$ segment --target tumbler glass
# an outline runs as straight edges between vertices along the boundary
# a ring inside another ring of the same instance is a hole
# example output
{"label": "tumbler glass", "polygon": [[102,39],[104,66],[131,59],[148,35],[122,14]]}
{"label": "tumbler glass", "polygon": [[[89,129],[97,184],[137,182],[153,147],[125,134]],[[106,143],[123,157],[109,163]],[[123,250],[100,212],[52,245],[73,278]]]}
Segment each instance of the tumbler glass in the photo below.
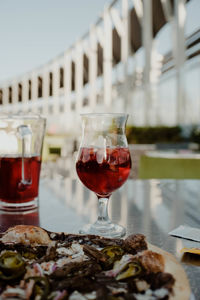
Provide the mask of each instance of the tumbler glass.
{"label": "tumbler glass", "polygon": [[41,164],[41,156],[44,136],[46,123],[45,119],[37,115],[28,116],[22,115],[10,115],[6,116],[0,116],[0,210],[14,211],[29,210],[38,207],[38,194],[40,174]]}

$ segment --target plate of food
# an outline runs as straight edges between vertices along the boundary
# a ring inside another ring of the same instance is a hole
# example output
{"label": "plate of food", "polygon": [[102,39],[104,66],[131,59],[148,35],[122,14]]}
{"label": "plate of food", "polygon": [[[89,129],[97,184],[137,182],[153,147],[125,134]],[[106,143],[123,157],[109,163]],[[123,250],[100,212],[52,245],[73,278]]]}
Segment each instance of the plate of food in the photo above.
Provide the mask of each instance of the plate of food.
{"label": "plate of food", "polygon": [[190,288],[188,280],[183,268],[177,260],[170,254],[154,246],[147,243],[144,235],[140,234],[131,235],[124,239],[116,239],[106,238],[94,235],[84,235],[64,233],[59,233],[47,231],[39,227],[27,225],[16,225],[0,235],[0,299],[61,300],[67,299],[72,300],[103,299],[110,300],[153,300],[160,299],[164,300],[169,299],[190,300]]}

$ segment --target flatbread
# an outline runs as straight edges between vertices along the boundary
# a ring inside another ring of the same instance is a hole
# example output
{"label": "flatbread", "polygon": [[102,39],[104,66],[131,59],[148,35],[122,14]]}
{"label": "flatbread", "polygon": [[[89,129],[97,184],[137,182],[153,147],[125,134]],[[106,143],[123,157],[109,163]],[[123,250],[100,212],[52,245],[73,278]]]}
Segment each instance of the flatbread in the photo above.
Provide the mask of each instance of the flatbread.
{"label": "flatbread", "polygon": [[[143,235],[137,234],[139,235],[134,235],[127,238],[124,241],[119,239],[107,239],[108,243],[117,240],[127,244],[129,248],[135,247],[136,252],[135,256],[141,257],[145,257],[145,251],[149,256],[147,260],[147,265],[151,266],[153,260],[158,260],[157,261],[154,267],[158,269],[158,271],[151,271],[154,272],[159,272],[159,267],[161,272],[170,273],[174,277],[175,281],[173,288],[173,295],[170,295],[169,299],[174,300],[189,300],[191,292],[189,282],[187,278],[186,274],[181,264],[177,261],[173,255],[153,245],[148,244],[148,251],[143,248],[146,243]],[[53,247],[56,245],[56,241],[62,243],[62,239],[68,238],[72,242],[74,238],[75,243],[79,243],[79,241],[84,236],[76,234],[60,233],[55,233],[47,231],[39,227],[27,225],[19,225],[9,229],[4,233],[0,235],[0,242],[6,245],[11,245],[12,249],[15,249],[15,245],[20,244],[24,245],[25,249],[30,249],[30,247],[40,246],[45,247]],[[85,239],[88,241],[93,241],[96,237],[100,241],[107,240],[103,238],[96,236],[89,236]],[[88,251],[90,255],[94,249],[93,249],[83,240],[83,245],[87,245],[89,249],[84,249]],[[63,250],[62,246],[59,247],[60,254],[67,249]],[[2,244],[1,245],[0,251],[2,254]],[[58,250],[56,247],[56,251]]]}
{"label": "flatbread", "polygon": [[159,253],[164,257],[165,261],[165,272],[168,272],[172,274],[176,281],[175,282],[174,289],[174,295],[171,296],[170,299],[175,300],[189,300],[190,298],[191,292],[189,282],[186,274],[182,266],[176,259],[173,255],[153,245],[148,243],[148,248],[155,252]]}
{"label": "flatbread", "polygon": [[34,246],[39,245],[48,245],[52,242],[51,241],[46,231],[43,229],[39,227],[28,225],[30,226],[24,225],[18,225],[16,226],[11,228],[7,230],[5,234],[4,233],[1,239],[2,243],[22,243],[22,244]]}

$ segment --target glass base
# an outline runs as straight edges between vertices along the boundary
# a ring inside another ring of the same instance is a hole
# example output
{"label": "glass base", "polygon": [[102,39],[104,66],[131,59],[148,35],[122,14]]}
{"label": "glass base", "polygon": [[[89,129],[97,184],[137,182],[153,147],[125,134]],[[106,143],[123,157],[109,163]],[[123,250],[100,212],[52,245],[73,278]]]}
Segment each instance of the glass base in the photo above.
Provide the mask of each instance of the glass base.
{"label": "glass base", "polygon": [[16,212],[24,212],[33,210],[38,208],[38,197],[36,197],[32,200],[27,202],[14,202],[16,203],[11,202],[7,202],[0,199],[0,211]]}
{"label": "glass base", "polygon": [[94,224],[88,224],[86,225],[81,229],[79,231],[80,234],[92,234],[106,237],[115,238],[119,238],[125,236],[126,232],[126,229],[122,226],[117,224],[104,222],[97,222]]}

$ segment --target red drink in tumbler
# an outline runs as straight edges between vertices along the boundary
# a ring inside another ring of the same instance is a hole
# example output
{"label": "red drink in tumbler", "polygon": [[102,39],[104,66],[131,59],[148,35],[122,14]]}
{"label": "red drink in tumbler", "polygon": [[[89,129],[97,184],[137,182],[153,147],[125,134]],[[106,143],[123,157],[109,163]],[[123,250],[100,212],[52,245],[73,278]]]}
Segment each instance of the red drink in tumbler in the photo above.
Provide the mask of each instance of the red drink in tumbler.
{"label": "red drink in tumbler", "polygon": [[35,155],[36,156],[24,156],[24,181],[22,175],[22,157],[18,156],[8,156],[0,157],[0,200],[9,203],[20,203],[29,202],[33,200],[34,198],[38,196],[38,189],[40,172],[41,164],[41,160],[39,156]]}
{"label": "red drink in tumbler", "polygon": [[102,149],[104,148],[90,148],[82,147],[79,152],[80,153],[76,165],[77,174],[84,185],[88,188],[93,191],[100,196],[104,197],[109,195],[115,190],[122,186],[127,179],[129,175],[131,167],[131,161],[129,149],[120,147]]}

